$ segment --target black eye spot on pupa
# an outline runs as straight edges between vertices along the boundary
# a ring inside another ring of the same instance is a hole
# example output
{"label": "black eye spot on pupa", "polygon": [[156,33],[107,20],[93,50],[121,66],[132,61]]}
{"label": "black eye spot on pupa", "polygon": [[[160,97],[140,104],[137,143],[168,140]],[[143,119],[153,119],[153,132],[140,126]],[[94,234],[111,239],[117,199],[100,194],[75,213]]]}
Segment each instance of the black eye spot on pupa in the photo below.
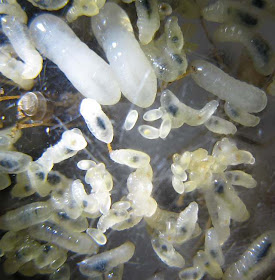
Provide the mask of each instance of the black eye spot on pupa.
{"label": "black eye spot on pupa", "polygon": [[97,126],[98,126],[103,130],[107,129],[106,128],[104,121],[103,122],[102,118],[98,117],[96,118],[97,122]]}
{"label": "black eye spot on pupa", "polygon": [[94,266],[94,270],[95,270],[102,273],[106,271],[106,267],[108,263],[108,261],[104,260],[100,260],[102,261],[98,261]]}
{"label": "black eye spot on pupa", "polygon": [[48,183],[50,183],[52,185],[56,185],[60,183],[61,181],[61,180],[60,176],[59,176],[55,174],[49,173],[47,179]]}
{"label": "black eye spot on pupa", "polygon": [[170,106],[169,104],[168,111],[168,112],[174,116],[175,117],[178,111],[178,107],[175,105],[171,104]]}
{"label": "black eye spot on pupa", "polygon": [[66,212],[58,212],[58,216],[62,219],[65,220],[69,220],[70,219]]}
{"label": "black eye spot on pupa", "polygon": [[181,55],[176,54],[172,54],[171,56],[173,61],[175,61],[179,64],[182,64],[183,63],[183,59],[179,56]]}
{"label": "black eye spot on pupa", "polygon": [[3,159],[3,160],[0,161],[0,166],[1,166],[6,169],[8,170],[15,171],[16,171],[18,164],[16,161]]}
{"label": "black eye spot on pupa", "polygon": [[214,191],[219,194],[223,194],[224,192],[225,182],[221,180],[222,181],[216,180],[215,179],[214,186]]}
{"label": "black eye spot on pupa", "polygon": [[40,179],[38,180],[42,180],[41,181],[45,179],[45,175],[44,172],[37,172],[35,175]]}
{"label": "black eye spot on pupa", "polygon": [[168,249],[166,245],[162,245],[161,247],[162,251],[167,252],[168,250]]}
{"label": "black eye spot on pupa", "polygon": [[53,248],[49,245],[45,245],[43,249],[43,252],[47,253]]}

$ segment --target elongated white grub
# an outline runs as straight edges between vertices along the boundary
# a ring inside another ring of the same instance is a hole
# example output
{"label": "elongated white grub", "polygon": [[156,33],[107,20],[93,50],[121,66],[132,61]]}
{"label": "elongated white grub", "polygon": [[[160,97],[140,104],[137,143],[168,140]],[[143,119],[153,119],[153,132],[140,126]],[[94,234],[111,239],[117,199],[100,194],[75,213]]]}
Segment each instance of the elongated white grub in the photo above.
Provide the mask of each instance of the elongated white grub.
{"label": "elongated white grub", "polygon": [[266,106],[267,102],[267,98],[265,92],[258,88],[254,86],[241,81],[235,79],[224,72],[216,66],[206,61],[200,60],[196,60],[191,63],[191,67],[192,67],[194,71],[191,75],[195,82],[201,87],[222,99],[227,101],[238,108],[250,113],[262,111]]}
{"label": "elongated white grub", "polygon": [[0,2],[0,14],[6,14],[14,17],[21,22],[26,24],[28,20],[27,14],[26,13],[17,2],[17,0],[5,0]]}
{"label": "elongated white grub", "polygon": [[130,260],[132,257],[134,253],[135,249],[135,245],[132,243],[128,241],[129,242],[126,242],[120,246],[111,250],[98,254],[90,258],[86,259],[79,263],[78,262],[80,272],[84,275],[86,276],[93,277],[99,276],[103,273],[110,271],[113,268]]}
{"label": "elongated white grub", "polygon": [[87,98],[88,99],[83,99],[80,106],[80,113],[83,117],[90,131],[97,139],[106,143],[111,143],[113,139],[113,127],[111,122],[107,115],[102,111],[101,107],[95,100]]}
{"label": "elongated white grub", "polygon": [[52,60],[67,77],[79,92],[83,94],[85,97],[92,98],[104,105],[111,105],[117,103],[120,98],[120,90],[115,77],[110,67],[106,62],[90,49],[82,42],[79,39],[66,23],[56,16],[49,14],[43,14],[36,17],[31,23],[30,28],[31,36],[34,41],[37,48],[41,53],[49,59]]}
{"label": "elongated white grub", "polygon": [[119,83],[122,92],[129,101],[138,106],[145,108],[150,106],[154,102],[157,90],[157,80],[154,71],[135,38],[133,33],[133,29],[127,14],[124,10],[114,3],[108,2],[104,6],[98,15],[92,18],[92,29],[100,45],[102,46]]}

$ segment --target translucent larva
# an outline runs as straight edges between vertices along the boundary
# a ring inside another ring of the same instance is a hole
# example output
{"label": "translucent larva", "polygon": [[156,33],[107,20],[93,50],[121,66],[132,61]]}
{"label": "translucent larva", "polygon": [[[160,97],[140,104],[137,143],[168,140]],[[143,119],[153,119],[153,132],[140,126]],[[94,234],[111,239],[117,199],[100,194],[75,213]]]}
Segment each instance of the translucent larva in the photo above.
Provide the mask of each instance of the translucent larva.
{"label": "translucent larva", "polygon": [[244,4],[236,1],[219,0],[213,4],[208,6],[202,10],[202,14],[205,19],[209,21],[220,22],[220,23],[227,22],[234,22],[252,28],[258,26],[260,23],[262,18],[259,15],[257,9],[253,9],[253,7]]}
{"label": "translucent larva", "polygon": [[43,14],[36,17],[31,23],[30,28],[31,36],[38,50],[49,59],[53,61],[67,77],[79,92],[83,94],[86,97],[96,99],[100,104],[107,105],[111,105],[117,103],[120,98],[120,90],[112,71],[109,65],[82,42],[78,38],[65,22],[59,18],[50,14]]}
{"label": "translucent larva", "polygon": [[12,174],[15,174],[23,172],[27,169],[29,164],[31,163],[32,159],[30,156],[20,152],[10,151],[0,151],[0,172]]}
{"label": "translucent larva", "polygon": [[154,109],[150,110],[145,113],[144,112],[143,119],[146,121],[154,121],[159,119],[163,116],[163,112],[160,108],[158,109]]}
{"label": "translucent larva", "polygon": [[215,133],[219,134],[223,134],[225,135],[230,134],[234,134],[238,131],[237,130],[236,126],[232,123],[226,120],[216,116],[212,116],[209,120],[204,123],[204,124],[207,128],[209,130]]}
{"label": "translucent larva", "polygon": [[64,7],[69,1],[69,0],[35,0],[27,0],[30,2],[35,6],[43,10],[47,10],[51,11],[54,10],[58,10]]}
{"label": "translucent larva", "polygon": [[52,243],[63,248],[77,253],[84,254],[92,254],[97,253],[98,247],[95,243],[87,234],[83,233],[70,232],[54,224],[49,222],[44,223],[40,224],[30,227],[28,230],[29,235],[36,239]]}
{"label": "translucent larva", "polygon": [[266,76],[271,74],[274,69],[274,64],[275,60],[274,53],[268,42],[263,39],[260,35],[243,26],[233,23],[230,24],[222,25],[218,27],[214,34],[214,40],[221,42],[234,42],[241,43],[247,50],[249,54],[253,61],[255,69],[261,74]]}
{"label": "translucent larva", "polygon": [[140,151],[129,149],[121,149],[119,150],[115,150],[110,153],[110,156],[112,160],[120,164],[123,164],[133,168],[141,168],[149,164],[150,160],[150,157],[145,153]]}
{"label": "translucent larva", "polygon": [[260,120],[260,118],[242,110],[234,106],[233,106],[228,102],[226,102],[224,106],[224,108],[225,112],[230,119],[244,126],[253,127],[259,124]]}
{"label": "translucent larva", "polygon": [[155,32],[159,29],[160,25],[160,20],[157,0],[136,0],[135,2],[137,13],[138,18],[137,22],[137,26],[139,30],[139,39],[142,44],[147,44],[153,39]]}
{"label": "translucent larva", "polygon": [[145,108],[150,106],[154,102],[157,90],[157,80],[154,71],[135,38],[133,33],[133,29],[127,14],[116,3],[106,3],[98,15],[92,18],[92,29],[100,45],[102,46],[119,83],[122,92],[128,100],[138,106]]}
{"label": "translucent larva", "polygon": [[232,279],[237,280],[247,280],[258,279],[265,271],[273,266],[274,262],[275,250],[274,252],[275,232],[273,231],[268,231],[260,236],[251,244],[238,261],[230,266],[225,272],[223,279],[226,280]]}
{"label": "translucent larva", "polygon": [[16,55],[11,45],[7,44],[0,47],[0,72],[6,77],[11,80],[15,83],[20,87],[26,90],[30,90],[34,85],[34,81],[31,79],[24,79],[22,78],[22,74],[24,70],[24,63],[12,57]]}
{"label": "translucent larva", "polygon": [[232,185],[236,185],[245,187],[246,188],[252,188],[256,187],[257,183],[256,181],[251,175],[244,172],[240,170],[233,170],[225,172],[226,178],[230,181]]}
{"label": "translucent larva", "polygon": [[124,124],[124,129],[127,130],[131,130],[135,125],[137,121],[138,117],[138,112],[136,110],[132,110],[127,114]]}
{"label": "translucent larva", "polygon": [[85,15],[83,16],[88,16],[90,17],[98,14],[100,9],[103,7],[106,1],[107,0],[74,0],[73,3],[72,7],[69,9],[66,15],[66,18],[68,22],[71,22],[75,20],[80,16]]}
{"label": "translucent larva", "polygon": [[[40,54],[36,50],[32,43],[27,26],[15,18],[11,16],[6,16],[1,19],[2,29],[4,33],[8,38],[13,48],[17,54],[24,63],[23,64],[23,68],[21,74],[23,79],[32,79],[37,77],[41,71],[43,64],[43,60]],[[18,64],[23,62],[17,62]]]}
{"label": "translucent larva", "polygon": [[267,100],[265,92],[254,86],[241,81],[237,80],[230,76],[214,65],[206,61],[200,60],[196,60],[191,63],[191,67],[195,70],[191,75],[195,82],[201,87],[208,91],[217,96],[221,99],[229,102],[233,105],[247,112],[259,112],[263,110],[266,106]]}
{"label": "translucent larva", "polygon": [[97,139],[106,143],[111,143],[113,139],[113,127],[111,122],[107,115],[102,111],[101,107],[95,100],[86,98],[88,99],[83,99],[80,106],[80,113],[83,117],[90,131]]}
{"label": "translucent larva", "polygon": [[90,258],[86,259],[79,263],[78,262],[80,272],[84,275],[86,276],[93,277],[99,276],[103,273],[110,271],[113,268],[130,260],[132,257],[134,253],[135,249],[135,245],[129,241],[116,248],[96,255]]}
{"label": "translucent larva", "polygon": [[163,262],[169,266],[174,267],[182,268],[185,264],[185,261],[183,257],[174,249],[173,245],[166,240],[162,238],[153,238],[151,242],[154,250],[157,255]]}
{"label": "translucent larva", "polygon": [[51,216],[52,212],[52,208],[48,202],[34,202],[21,207],[14,210],[9,211],[0,217],[0,228],[4,230],[8,230],[17,231],[42,222],[46,220]]}

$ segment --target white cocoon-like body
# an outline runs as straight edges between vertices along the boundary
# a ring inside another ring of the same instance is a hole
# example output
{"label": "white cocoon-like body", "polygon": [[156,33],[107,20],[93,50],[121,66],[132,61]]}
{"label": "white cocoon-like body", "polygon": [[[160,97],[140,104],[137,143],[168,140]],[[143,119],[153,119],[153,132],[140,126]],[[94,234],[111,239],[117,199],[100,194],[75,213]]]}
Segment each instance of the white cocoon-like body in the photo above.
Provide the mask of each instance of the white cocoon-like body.
{"label": "white cocoon-like body", "polygon": [[67,77],[78,91],[86,97],[95,99],[95,100],[104,105],[111,105],[117,103],[120,98],[120,90],[115,77],[109,65],[78,38],[75,34],[64,21],[57,17],[49,14],[42,14],[34,19],[30,26],[30,32],[38,50],[46,57],[54,62]]}
{"label": "white cocoon-like body", "polygon": [[267,102],[267,98],[265,92],[258,88],[254,86],[241,81],[237,80],[230,76],[214,65],[206,61],[202,60],[197,60],[190,63],[194,71],[191,75],[195,82],[201,87],[208,91],[217,96],[221,99],[229,102],[233,105],[247,112],[254,113],[262,111],[266,106]]}
{"label": "white cocoon-like body", "polygon": [[157,90],[157,80],[153,69],[139,45],[133,33],[133,28],[127,15],[116,3],[106,3],[105,5],[98,15],[92,18],[92,29],[99,43],[105,51],[108,60],[115,73],[122,92],[129,101],[138,106],[145,108],[150,106],[154,102]]}

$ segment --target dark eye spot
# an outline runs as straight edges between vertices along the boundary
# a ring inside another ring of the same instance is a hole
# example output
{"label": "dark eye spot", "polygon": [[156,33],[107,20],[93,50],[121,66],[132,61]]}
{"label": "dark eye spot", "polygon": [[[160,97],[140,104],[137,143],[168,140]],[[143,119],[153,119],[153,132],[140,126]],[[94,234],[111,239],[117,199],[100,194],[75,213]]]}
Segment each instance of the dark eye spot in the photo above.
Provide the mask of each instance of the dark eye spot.
{"label": "dark eye spot", "polygon": [[20,260],[23,256],[23,254],[19,251],[18,251],[15,253],[16,259]]}
{"label": "dark eye spot", "polygon": [[102,273],[106,271],[106,267],[108,263],[107,261],[103,260],[102,261],[98,261],[94,266],[94,270],[95,270]]}
{"label": "dark eye spot", "polygon": [[57,214],[61,219],[65,220],[69,220],[70,219],[66,212],[58,212]]}
{"label": "dark eye spot", "polygon": [[143,6],[146,10],[149,17],[150,17],[150,16],[152,12],[152,8],[149,1],[147,0],[142,0],[141,2]]}
{"label": "dark eye spot", "polygon": [[173,43],[177,43],[179,39],[177,36],[173,36],[171,40],[172,40]]}
{"label": "dark eye spot", "polygon": [[43,249],[43,252],[47,253],[53,248],[49,245],[45,245]]}
{"label": "dark eye spot", "polygon": [[88,205],[88,202],[85,200],[83,200],[82,204],[85,209]]}
{"label": "dark eye spot", "polygon": [[42,180],[41,181],[45,179],[45,175],[44,172],[37,172],[35,175],[40,179],[38,180]]}
{"label": "dark eye spot", "polygon": [[215,187],[214,191],[219,194],[223,194],[224,192],[225,183],[226,182],[222,181],[215,180],[214,185],[214,189]]}
{"label": "dark eye spot", "polygon": [[32,188],[28,185],[25,185],[24,188],[26,192],[29,192],[31,189]]}
{"label": "dark eye spot", "polygon": [[170,104],[172,105],[169,105],[168,109],[169,113],[170,113],[175,117],[178,111],[178,107],[176,105]]}
{"label": "dark eye spot", "polygon": [[181,227],[181,231],[182,233],[186,233],[187,231],[185,227]]}
{"label": "dark eye spot", "polygon": [[209,262],[205,262],[204,266],[205,264],[205,267],[209,267],[210,265],[210,263]]}
{"label": "dark eye spot", "polygon": [[241,21],[242,22],[247,25],[252,26],[253,26],[257,25],[258,21],[258,19],[254,17],[247,13],[240,11],[238,11],[237,15],[238,15]]}
{"label": "dark eye spot", "polygon": [[60,176],[59,176],[55,174],[49,173],[47,179],[48,183],[50,183],[52,185],[56,185],[60,183],[61,181],[61,180]]}
{"label": "dark eye spot", "polygon": [[104,121],[103,122],[102,118],[98,117],[96,118],[97,122],[97,127],[98,125],[101,129],[105,130],[106,128]]}
{"label": "dark eye spot", "polygon": [[161,247],[162,251],[167,252],[168,250],[168,249],[166,245],[162,245]]}
{"label": "dark eye spot", "polygon": [[4,159],[0,161],[0,166],[2,166],[2,167],[12,171],[16,171],[18,164],[16,161],[10,160],[6,160]]}
{"label": "dark eye spot", "polygon": [[137,156],[133,156],[132,158],[132,162],[136,163],[137,162],[139,161],[139,157]]}
{"label": "dark eye spot", "polygon": [[57,192],[57,194],[61,196],[62,195],[64,194],[64,191],[61,189],[60,188]]}
{"label": "dark eye spot", "polygon": [[210,250],[210,253],[213,258],[216,258],[217,256],[217,254],[215,250]]}

